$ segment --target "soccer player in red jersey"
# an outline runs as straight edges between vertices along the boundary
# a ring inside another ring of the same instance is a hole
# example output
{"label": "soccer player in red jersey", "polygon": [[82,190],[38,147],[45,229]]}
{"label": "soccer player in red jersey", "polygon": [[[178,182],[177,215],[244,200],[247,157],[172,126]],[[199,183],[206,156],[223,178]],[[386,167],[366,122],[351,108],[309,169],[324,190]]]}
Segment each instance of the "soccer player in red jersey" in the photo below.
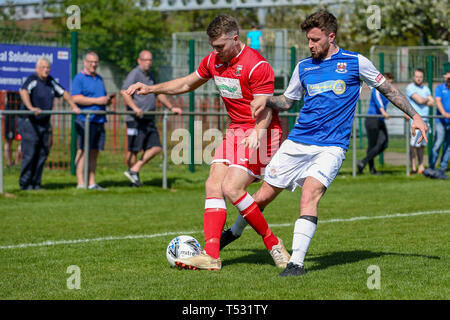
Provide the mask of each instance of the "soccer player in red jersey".
{"label": "soccer player in red jersey", "polygon": [[204,230],[205,244],[203,252],[197,256],[176,261],[179,268],[221,270],[221,261],[219,257],[221,233],[226,221],[226,197],[238,209],[241,215],[263,239],[265,245],[278,267],[285,268],[290,257],[281,240],[272,233],[256,202],[245,190],[251,183],[260,179],[261,172],[279,146],[282,132],[277,112],[267,108],[254,120],[251,111],[252,107],[264,107],[268,98],[274,94],[274,73],[268,62],[256,51],[241,42],[239,36],[239,26],[236,19],[228,15],[219,15],[211,21],[207,29],[210,44],[214,50],[202,60],[197,70],[187,76],[151,86],[140,83],[134,84],[128,88],[127,94],[151,94],[149,93],[176,95],[192,91],[204,84],[212,77],[225,104],[231,122],[224,139],[214,155],[206,185],[206,196],[204,218]]}

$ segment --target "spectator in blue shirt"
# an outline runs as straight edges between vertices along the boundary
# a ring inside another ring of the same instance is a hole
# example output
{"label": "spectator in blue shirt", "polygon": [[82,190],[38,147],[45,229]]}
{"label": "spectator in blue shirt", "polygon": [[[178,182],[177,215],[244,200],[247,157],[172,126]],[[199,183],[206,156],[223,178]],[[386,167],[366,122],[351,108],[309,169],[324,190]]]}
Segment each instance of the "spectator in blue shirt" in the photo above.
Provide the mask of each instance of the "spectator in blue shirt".
{"label": "spectator in blue shirt", "polygon": [[256,24],[257,23],[253,23],[251,27],[251,31],[248,32],[247,37],[247,45],[253,49],[258,50],[261,54],[263,51],[263,37],[262,33],[258,28]]}
{"label": "spectator in blue shirt", "polygon": [[[371,98],[369,106],[368,115],[379,115],[383,118],[377,118],[369,117],[365,119],[365,124],[368,141],[368,147],[366,157],[357,164],[359,173],[361,173],[366,165],[369,164],[370,173],[376,175],[382,174],[375,169],[374,158],[382,152],[388,147],[388,134],[386,125],[384,119],[388,119],[389,115],[386,111],[389,101],[386,97],[384,97],[375,87],[372,90]],[[387,72],[384,76],[391,85],[393,81],[393,76]]]}
{"label": "spectator in blue shirt", "polygon": [[46,114],[41,114],[43,110],[47,111],[53,109],[53,101],[55,97],[63,97],[69,104],[74,112],[79,113],[80,109],[76,105],[71,96],[54,78],[49,75],[51,65],[49,60],[45,58],[39,58],[36,64],[36,73],[28,77],[22,86],[19,92],[22,102],[21,109],[31,111],[35,114],[19,118],[19,123],[18,127],[21,138],[21,147],[23,155],[19,183],[21,190],[37,190],[41,188],[41,180],[45,162],[49,154],[51,143],[51,134],[50,115]]}
{"label": "spectator in blue shirt", "polygon": [[448,162],[450,159],[450,70],[447,70],[444,76],[444,82],[437,87],[435,91],[435,97],[437,109],[437,115],[441,115],[445,118],[440,118],[436,120],[436,139],[432,150],[430,162],[429,161],[430,167],[434,169],[439,155],[439,150],[443,144],[443,149],[440,167],[441,171],[444,173],[448,166]]}
{"label": "spectator in blue shirt", "polygon": [[[415,110],[424,120],[429,128],[428,118],[424,118],[429,115],[429,107],[434,106],[434,100],[428,87],[424,85],[424,69],[417,68],[414,73],[413,83],[410,83],[406,88],[406,95],[408,100]],[[426,143],[424,140],[418,142],[422,134],[416,130],[414,137],[411,132],[410,147],[410,154],[412,173],[423,173],[424,169],[424,151]],[[415,161],[417,156],[417,162]]]}
{"label": "spectator in blue shirt", "polygon": [[[84,60],[84,69],[74,77],[72,85],[72,93],[74,100],[82,111],[90,110],[97,111],[105,111],[107,106],[112,102],[113,95],[107,95],[103,79],[96,71],[98,66],[99,58],[95,52],[91,51],[86,54]],[[78,137],[78,146],[76,162],[77,188],[85,188],[87,182],[89,189],[104,190],[102,187],[96,184],[95,177],[96,166],[99,153],[99,150],[104,150],[105,140],[105,133],[104,124],[107,120],[105,115],[90,115],[89,122],[90,122],[89,139],[89,156],[88,181],[84,181],[84,139],[85,115],[81,114],[77,116],[75,125]]]}

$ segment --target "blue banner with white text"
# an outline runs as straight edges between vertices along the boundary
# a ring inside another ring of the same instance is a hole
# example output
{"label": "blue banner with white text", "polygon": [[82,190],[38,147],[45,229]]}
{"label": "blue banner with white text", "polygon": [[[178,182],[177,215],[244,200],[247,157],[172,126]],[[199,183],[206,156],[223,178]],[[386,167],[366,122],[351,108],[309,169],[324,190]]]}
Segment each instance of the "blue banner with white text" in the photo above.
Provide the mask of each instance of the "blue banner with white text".
{"label": "blue banner with white text", "polygon": [[18,91],[27,78],[35,72],[36,62],[41,57],[47,58],[51,63],[50,75],[68,91],[70,92],[70,48],[41,46],[20,45],[0,44],[0,90],[14,91]]}

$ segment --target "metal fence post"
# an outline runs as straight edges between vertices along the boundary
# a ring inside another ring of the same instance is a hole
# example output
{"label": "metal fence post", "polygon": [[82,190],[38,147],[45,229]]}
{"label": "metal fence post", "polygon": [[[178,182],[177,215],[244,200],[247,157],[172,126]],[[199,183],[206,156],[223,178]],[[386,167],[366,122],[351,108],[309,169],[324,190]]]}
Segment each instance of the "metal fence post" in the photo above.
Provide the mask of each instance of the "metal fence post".
{"label": "metal fence post", "polygon": [[409,176],[410,176],[410,129],[409,120],[405,119],[404,121],[405,127],[406,145],[406,175]]}
{"label": "metal fence post", "polygon": [[[359,148],[362,149],[363,147],[363,137],[362,122],[362,118],[360,117],[358,117],[359,133]],[[361,100],[359,98],[358,100],[358,113],[361,114],[362,114]]]}
{"label": "metal fence post", "polygon": [[[194,122],[195,118],[194,115],[190,115],[189,118],[190,145],[190,158],[189,169],[191,173],[195,171],[194,161],[195,157],[194,134]],[[189,42],[189,74],[195,71],[195,40],[190,39]],[[193,91],[189,93],[189,112],[195,112],[195,94]]]}
{"label": "metal fence post", "polygon": [[167,124],[168,112],[169,111],[165,110],[163,118],[163,176],[162,187],[163,189],[167,189],[167,140]]}
{"label": "metal fence post", "polygon": [[[384,74],[384,52],[380,52],[379,55],[379,70],[381,74]],[[384,164],[384,154],[382,151],[379,155],[379,163],[382,167]]]}
{"label": "metal fence post", "polygon": [[353,126],[352,143],[352,148],[353,152],[352,159],[352,176],[355,177],[356,177],[356,167],[357,157],[356,152],[357,154],[356,141],[356,118],[353,122]]}
{"label": "metal fence post", "polygon": [[[71,154],[70,163],[70,171],[72,175],[76,175],[76,166],[75,161],[77,150],[77,136],[75,126],[76,115],[75,114],[70,117],[71,119],[71,147],[70,156]],[[72,31],[71,34],[71,78],[73,79],[77,73],[78,48],[78,31]]]}
{"label": "metal fence post", "polygon": [[90,135],[90,113],[87,113],[86,116],[85,120],[84,137],[84,176],[85,188],[88,189],[89,183],[89,155],[90,147],[89,143]]}
{"label": "metal fence post", "polygon": [[[295,47],[291,47],[290,50],[290,72],[292,76],[296,66],[296,49]],[[289,130],[292,130],[296,122],[296,117],[289,117],[288,121],[289,123]],[[298,108],[297,105],[300,102],[296,102],[298,103],[295,103],[294,108],[292,111],[292,112],[296,112]]]}
{"label": "metal fence post", "polygon": [[[3,162],[3,138],[0,136],[0,194],[3,194],[4,192],[4,181]],[[3,117],[3,116],[4,115],[0,114],[0,134],[1,136],[3,131],[2,125]]]}
{"label": "metal fence post", "polygon": [[[428,56],[427,59],[427,77],[429,89],[431,93],[432,96],[433,94],[433,68],[434,70],[433,56]],[[427,146],[428,150],[428,158],[430,159],[432,154],[432,150],[434,142],[434,118],[429,118],[430,129],[428,133],[428,142]],[[435,107],[434,109],[430,107],[429,110],[429,116],[433,116]]]}

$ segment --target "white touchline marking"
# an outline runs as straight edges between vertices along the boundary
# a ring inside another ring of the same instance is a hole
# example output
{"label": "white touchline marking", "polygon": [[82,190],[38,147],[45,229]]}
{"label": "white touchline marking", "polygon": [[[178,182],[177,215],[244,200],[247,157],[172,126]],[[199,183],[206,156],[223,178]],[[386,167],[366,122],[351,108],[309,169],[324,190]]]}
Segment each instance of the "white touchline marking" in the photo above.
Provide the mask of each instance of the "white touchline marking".
{"label": "white touchline marking", "polygon": [[[27,243],[14,245],[0,246],[0,249],[13,249],[33,247],[48,246],[94,242],[117,240],[142,239],[147,238],[152,238],[176,235],[202,233],[203,229],[198,231],[181,231],[161,233],[146,235],[144,235],[111,236],[87,239],[65,240],[51,241],[51,240],[38,243]],[[351,221],[367,220],[380,219],[395,218],[417,216],[421,215],[442,214],[450,213],[450,210],[437,210],[433,211],[429,211],[408,213],[400,213],[378,216],[362,216],[349,218],[322,220],[318,220],[318,223],[353,222]],[[294,222],[290,223],[278,224],[269,224],[270,228],[277,227],[282,227],[293,226]]]}

